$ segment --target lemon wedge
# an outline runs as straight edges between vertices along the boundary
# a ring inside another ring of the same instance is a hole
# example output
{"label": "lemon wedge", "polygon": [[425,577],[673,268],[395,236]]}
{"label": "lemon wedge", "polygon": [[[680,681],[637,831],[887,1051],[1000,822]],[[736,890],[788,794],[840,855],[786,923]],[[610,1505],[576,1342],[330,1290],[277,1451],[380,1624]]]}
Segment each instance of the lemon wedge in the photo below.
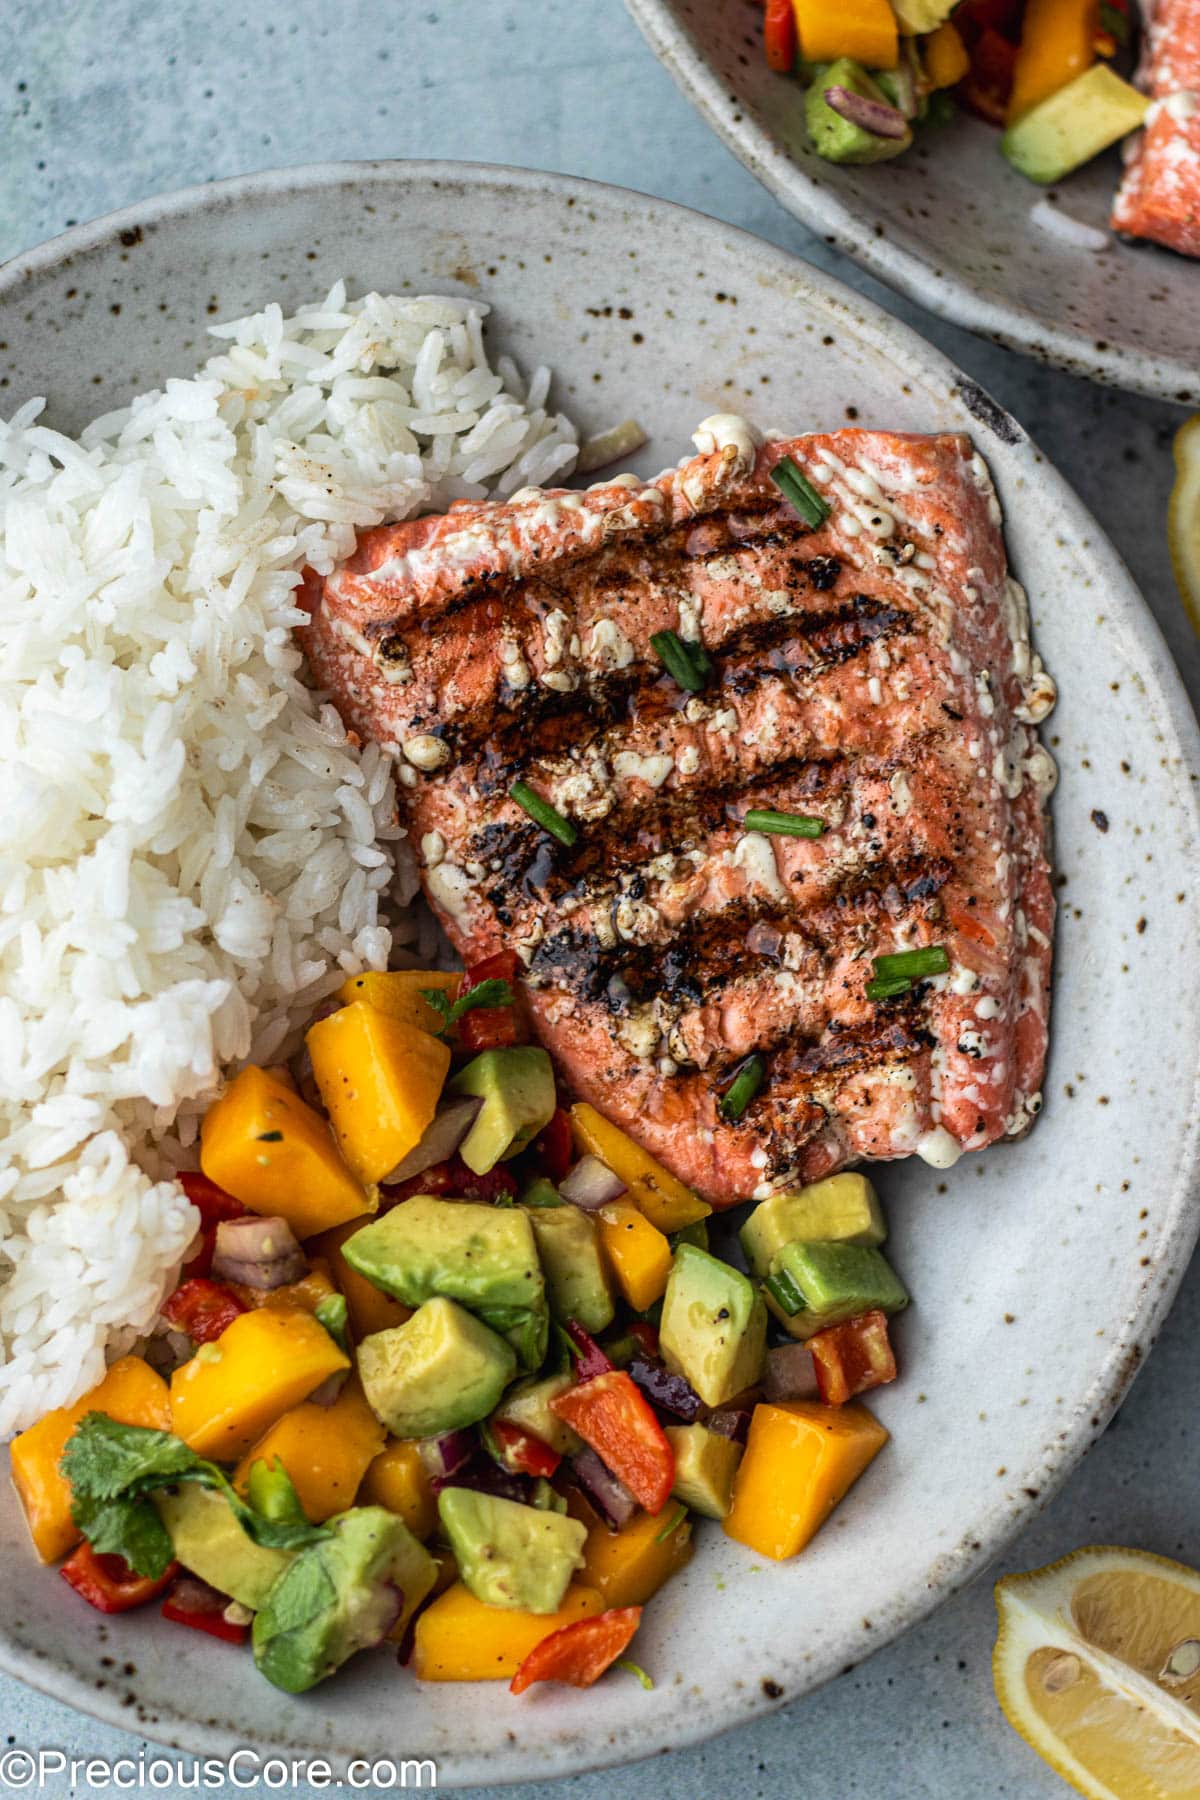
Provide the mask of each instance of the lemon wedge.
{"label": "lemon wedge", "polygon": [[992,1661],[996,1694],[1009,1722],[1059,1775],[1091,1800],[1179,1800],[1200,1796],[1200,1573],[1165,1558],[1133,1550],[1092,1545],[1042,1569],[1001,1579],[995,1590],[1000,1627]]}
{"label": "lemon wedge", "polygon": [[1168,539],[1175,575],[1184,605],[1194,629],[1200,634],[1200,412],[1190,418],[1177,432],[1174,441],[1176,476],[1168,507]]}

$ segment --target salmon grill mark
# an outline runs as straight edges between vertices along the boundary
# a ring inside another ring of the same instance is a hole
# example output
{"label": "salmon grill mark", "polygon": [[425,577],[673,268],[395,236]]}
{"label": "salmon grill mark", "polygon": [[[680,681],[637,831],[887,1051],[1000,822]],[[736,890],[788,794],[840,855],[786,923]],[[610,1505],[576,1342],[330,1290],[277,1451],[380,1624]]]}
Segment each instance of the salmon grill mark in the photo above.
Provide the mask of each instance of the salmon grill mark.
{"label": "salmon grill mark", "polygon": [[[708,451],[653,480],[456,506],[445,515],[364,531],[354,557],[313,596],[304,644],[317,676],[356,731],[402,748],[420,735],[450,751],[437,765],[420,745],[401,768],[400,798],[428,896],[456,947],[469,962],[513,946],[526,964],[525,994],[535,1031],[553,1052],[564,1089],[593,1103],[719,1206],[866,1157],[951,1156],[1026,1129],[1039,1107],[1054,904],[1045,858],[1046,757],[1027,722],[1052,689],[1023,636],[1023,597],[1010,584],[988,475],[967,440],[847,430],[763,446],[752,465],[732,444]],[[950,966],[878,1001],[866,997],[876,955],[935,945]],[[768,470],[789,454],[831,508],[811,530],[773,488]],[[767,1077],[736,1121],[717,1110],[731,1071],[755,1053],[767,1057]],[[576,842],[563,846],[509,798],[518,779],[576,827]],[[700,682],[683,688],[651,643],[661,632],[704,650]],[[817,836],[772,835],[765,828],[778,813],[819,820]]]}

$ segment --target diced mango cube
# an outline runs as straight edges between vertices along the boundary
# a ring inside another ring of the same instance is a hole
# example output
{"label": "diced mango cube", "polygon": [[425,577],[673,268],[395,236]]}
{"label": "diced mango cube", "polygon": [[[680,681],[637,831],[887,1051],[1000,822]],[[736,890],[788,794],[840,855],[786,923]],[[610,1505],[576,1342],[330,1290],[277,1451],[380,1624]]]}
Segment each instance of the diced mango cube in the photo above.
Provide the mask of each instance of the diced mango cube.
{"label": "diced mango cube", "polygon": [[635,1311],[643,1312],[660,1298],[665,1290],[672,1266],[672,1252],[668,1238],[629,1201],[617,1201],[603,1207],[598,1216],[601,1244],[617,1282],[626,1300]]}
{"label": "diced mango cube", "polygon": [[466,1681],[510,1678],[534,1646],[553,1632],[580,1619],[595,1616],[605,1609],[602,1598],[593,1588],[572,1584],[558,1613],[535,1614],[519,1610],[489,1606],[475,1598],[461,1582],[454,1583],[419,1615],[415,1626],[412,1668],[418,1679],[434,1681]]}
{"label": "diced mango cube", "polygon": [[283,1414],[244,1455],[234,1475],[234,1486],[246,1496],[251,1468],[260,1459],[270,1467],[279,1462],[291,1479],[308,1520],[316,1524],[352,1506],[366,1472],[384,1445],[386,1433],[367,1403],[359,1382],[353,1377],[346,1382],[336,1400],[326,1408],[309,1400]]}
{"label": "diced mango cube", "polygon": [[757,1405],[753,1414],[746,1449],[734,1483],[732,1507],[722,1523],[727,1535],[775,1561],[789,1558],[803,1549],[889,1438],[886,1431],[862,1405],[826,1406],[812,1401]]}
{"label": "diced mango cube", "polygon": [[399,970],[382,972],[367,972],[348,979],[337,992],[337,998],[347,1006],[359,1000],[394,1019],[435,1035],[442,1027],[442,1017],[423,996],[423,990],[440,990],[452,1004],[463,980],[461,974],[424,970]]}
{"label": "diced mango cube", "polygon": [[429,1475],[420,1457],[416,1441],[389,1438],[367,1469],[358,1498],[360,1504],[381,1506],[401,1517],[412,1533],[423,1541],[432,1535],[437,1519],[437,1506]]}
{"label": "diced mango cube", "polygon": [[713,1209],[670,1173],[629,1136],[585,1102],[572,1106],[570,1115],[575,1143],[580,1152],[591,1154],[607,1165],[626,1185],[628,1197],[654,1226],[664,1232],[673,1232],[709,1216]]}
{"label": "diced mango cube", "polygon": [[201,1129],[201,1168],[208,1177],[256,1213],[282,1216],[301,1239],[372,1210],[374,1204],[341,1158],[327,1123],[290,1088],[263,1068],[247,1066],[207,1111]]}
{"label": "diced mango cube", "polygon": [[311,1315],[303,1311],[283,1312],[265,1308],[240,1314],[215,1341],[204,1345],[172,1375],[170,1386],[172,1429],[198,1454],[220,1460],[234,1460],[255,1443],[280,1416],[306,1399],[328,1376],[351,1366],[331,1335]]}
{"label": "diced mango cube", "polygon": [[871,69],[892,69],[896,67],[899,53],[898,24],[890,0],[838,0],[834,5],[828,0],[793,0],[800,56],[807,63],[832,63],[846,56]]}
{"label": "diced mango cube", "polygon": [[357,1001],[313,1025],[306,1036],[314,1076],[344,1159],[364,1183],[375,1183],[387,1176],[417,1145],[434,1116],[452,1057],[448,1045],[428,1032],[378,1011],[364,1001]]}
{"label": "diced mango cube", "polygon": [[589,1531],[584,1550],[585,1562],[579,1581],[600,1593],[605,1609],[645,1604],[691,1557],[694,1549],[690,1519],[683,1518],[674,1529],[666,1530],[680,1509],[674,1505],[656,1516],[640,1512],[614,1534],[605,1524],[597,1524]]}
{"label": "diced mango cube", "polygon": [[58,1468],[61,1456],[78,1423],[88,1412],[100,1412],[121,1423],[161,1430],[172,1429],[168,1384],[141,1357],[125,1356],[112,1365],[101,1382],[71,1406],[54,1409],[13,1439],[10,1449],[11,1474],[38,1556],[45,1562],[59,1561],[81,1538],[71,1518],[71,1493],[69,1484]]}

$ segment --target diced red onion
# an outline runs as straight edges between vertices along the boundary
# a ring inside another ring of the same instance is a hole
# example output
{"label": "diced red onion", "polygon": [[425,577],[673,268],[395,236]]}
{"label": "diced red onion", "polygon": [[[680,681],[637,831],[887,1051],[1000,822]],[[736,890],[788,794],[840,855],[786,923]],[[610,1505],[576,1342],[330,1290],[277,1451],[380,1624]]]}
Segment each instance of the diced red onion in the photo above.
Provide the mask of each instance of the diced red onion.
{"label": "diced red onion", "polygon": [[477,1442],[475,1432],[469,1428],[461,1428],[436,1437],[422,1440],[418,1447],[419,1456],[432,1481],[445,1481],[468,1463],[475,1451]]}
{"label": "diced red onion", "polygon": [[563,1199],[586,1212],[592,1212],[620,1197],[626,1190],[625,1185],[617,1175],[596,1157],[586,1153],[559,1184],[559,1191]]}
{"label": "diced red onion", "polygon": [[744,1443],[748,1434],[751,1417],[751,1411],[742,1409],[719,1409],[712,1413],[706,1422],[708,1429],[735,1442]]}
{"label": "diced red onion", "polygon": [[575,1319],[569,1319],[566,1325],[567,1332],[580,1354],[576,1362],[574,1371],[577,1381],[585,1382],[598,1375],[611,1372],[615,1365],[591,1336]]}
{"label": "diced red onion", "polygon": [[818,1394],[813,1358],[806,1344],[793,1343],[770,1350],[767,1354],[764,1393],[768,1402],[816,1399]]}
{"label": "diced red onion", "polygon": [[747,933],[745,941],[747,950],[752,954],[774,957],[778,954],[783,941],[783,934],[778,928],[765,921],[757,921]]}
{"label": "diced red onion", "polygon": [[307,1260],[288,1223],[283,1218],[248,1215],[237,1219],[221,1221],[216,1228],[212,1273],[218,1279],[239,1283],[261,1290],[270,1290],[302,1279],[308,1271]]}
{"label": "diced red onion", "polygon": [[462,1488],[525,1504],[529,1503],[531,1491],[530,1478],[503,1469],[490,1456],[478,1455],[452,1475],[444,1478],[431,1477],[431,1487],[436,1494],[447,1488]]}
{"label": "diced red onion", "polygon": [[840,116],[871,134],[890,139],[904,139],[908,129],[904,115],[896,108],[886,103],[858,95],[840,84],[824,89],[824,100]]}
{"label": "diced red onion", "polygon": [[483,1105],[482,1097],[465,1096],[451,1100],[440,1108],[418,1144],[383,1180],[384,1184],[395,1184],[412,1179],[450,1158],[465,1138]]}
{"label": "diced red onion", "polygon": [[617,1530],[629,1521],[637,1510],[637,1501],[590,1447],[586,1447],[571,1459],[571,1467],[578,1485],[608,1525]]}
{"label": "diced red onion", "polygon": [[661,1362],[640,1355],[634,1357],[628,1365],[628,1373],[636,1385],[654,1405],[689,1423],[693,1422],[699,1417],[703,1404],[700,1397],[685,1377],[666,1368]]}
{"label": "diced red onion", "polygon": [[318,1387],[307,1397],[311,1402],[322,1407],[329,1407],[337,1400],[350,1374],[349,1368],[335,1371],[325,1378]]}
{"label": "diced red onion", "polygon": [[394,1583],[385,1583],[371,1598],[370,1614],[362,1620],[362,1637],[357,1640],[359,1648],[371,1648],[383,1642],[396,1625],[404,1610],[404,1592]]}

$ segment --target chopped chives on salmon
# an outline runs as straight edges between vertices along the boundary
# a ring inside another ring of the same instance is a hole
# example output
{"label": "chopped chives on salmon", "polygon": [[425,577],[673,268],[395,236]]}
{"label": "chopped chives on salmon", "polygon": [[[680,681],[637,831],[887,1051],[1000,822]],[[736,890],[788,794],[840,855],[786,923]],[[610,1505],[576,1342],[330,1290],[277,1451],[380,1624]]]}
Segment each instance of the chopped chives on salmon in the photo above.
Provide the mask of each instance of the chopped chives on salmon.
{"label": "chopped chives on salmon", "polygon": [[810,839],[820,838],[825,825],[821,819],[806,815],[794,814],[768,809],[752,809],[746,813],[743,822],[745,829],[771,835],[784,835]]}
{"label": "chopped chives on salmon", "polygon": [[719,1103],[719,1111],[726,1120],[735,1121],[741,1118],[765,1079],[766,1063],[764,1057],[756,1053],[744,1061],[734,1079]]}
{"label": "chopped chives on salmon", "polygon": [[711,661],[701,645],[684,640],[675,631],[668,629],[651,635],[650,643],[659,659],[680,686],[693,693],[698,693],[705,687],[712,672]]}
{"label": "chopped chives on salmon", "polygon": [[510,798],[515,802],[540,826],[568,848],[574,846],[579,834],[575,826],[524,782],[517,781],[510,790]]}
{"label": "chopped chives on salmon", "polygon": [[829,516],[832,509],[790,456],[785,457],[770,470],[770,478],[804,521],[813,529],[819,528]]}
{"label": "chopped chives on salmon", "polygon": [[949,968],[949,959],[945,946],[936,945],[900,952],[884,954],[873,959],[874,978],[881,980],[904,977],[910,980],[947,972]]}

